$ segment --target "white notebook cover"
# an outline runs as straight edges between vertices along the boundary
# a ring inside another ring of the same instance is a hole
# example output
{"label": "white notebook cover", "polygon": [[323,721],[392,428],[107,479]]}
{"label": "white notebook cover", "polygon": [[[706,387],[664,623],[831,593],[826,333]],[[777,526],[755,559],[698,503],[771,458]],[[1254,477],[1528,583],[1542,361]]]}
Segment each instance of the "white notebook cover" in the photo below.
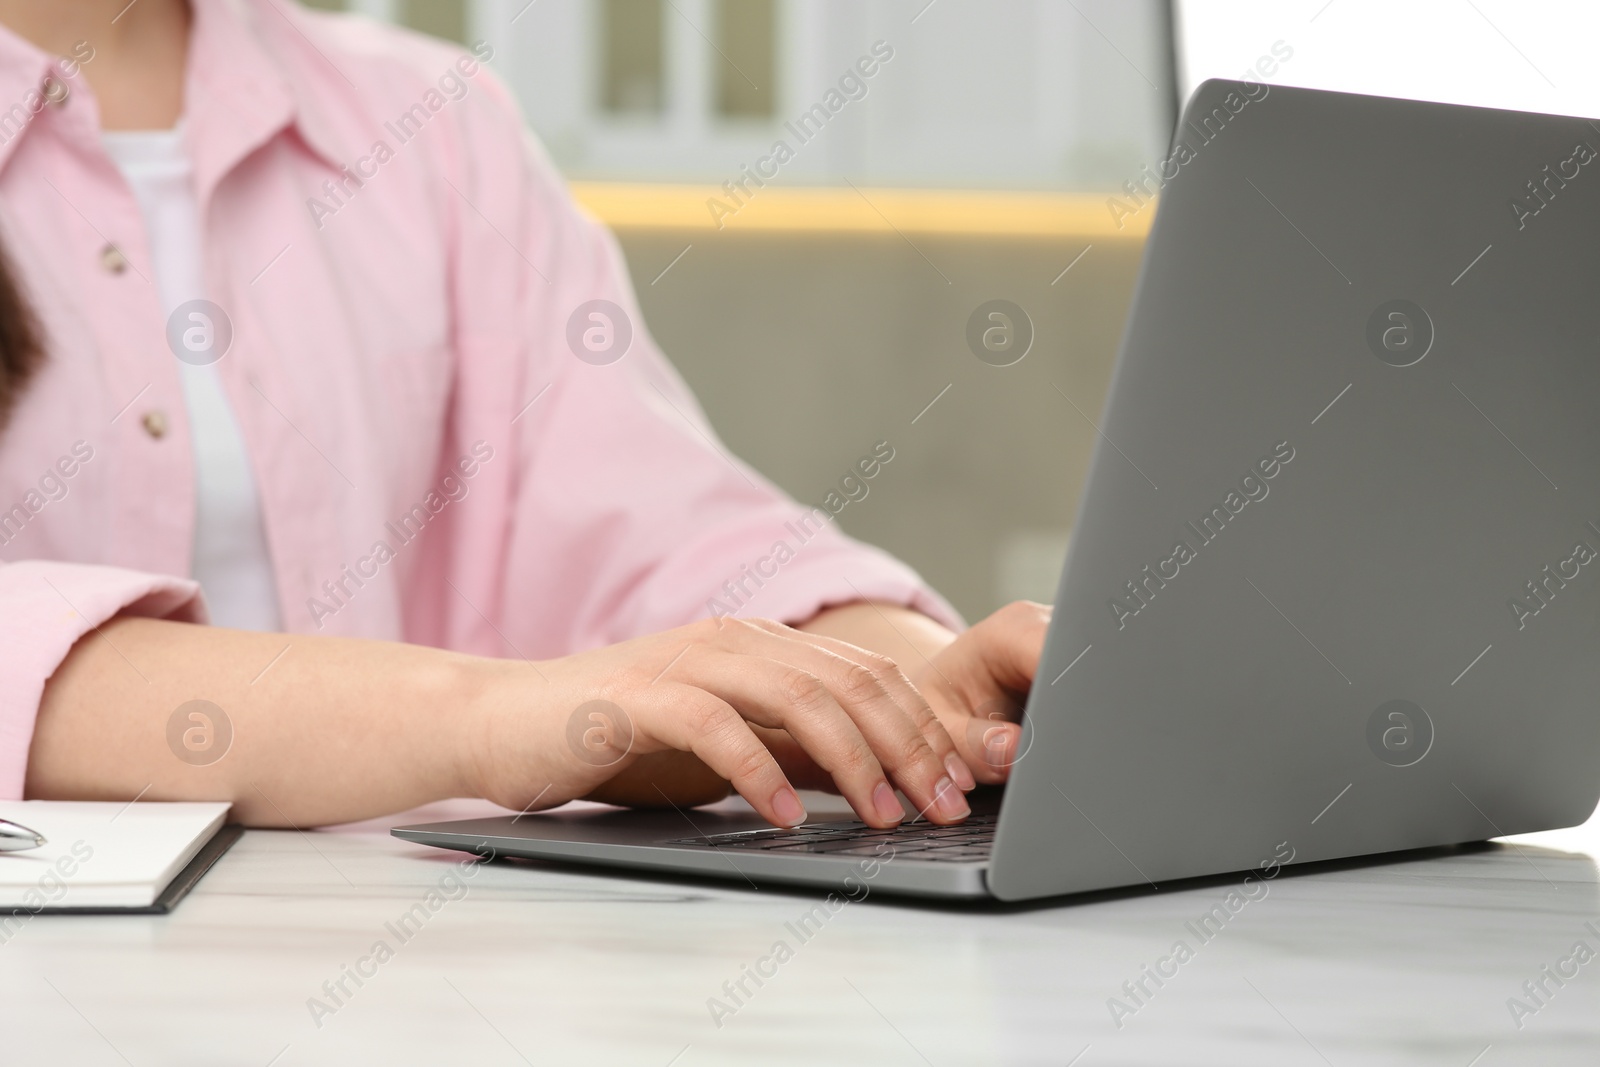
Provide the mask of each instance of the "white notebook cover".
{"label": "white notebook cover", "polygon": [[20,908],[148,908],[221,826],[231,805],[224,803],[0,801],[0,816],[43,834],[48,843],[34,850],[0,853],[0,914]]}

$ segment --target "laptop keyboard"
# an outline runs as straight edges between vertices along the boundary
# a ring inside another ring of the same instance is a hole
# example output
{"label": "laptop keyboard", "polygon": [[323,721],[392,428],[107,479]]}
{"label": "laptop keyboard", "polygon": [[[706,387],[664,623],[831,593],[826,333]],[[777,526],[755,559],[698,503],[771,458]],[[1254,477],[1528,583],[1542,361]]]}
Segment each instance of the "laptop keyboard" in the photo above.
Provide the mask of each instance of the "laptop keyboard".
{"label": "laptop keyboard", "polygon": [[960,825],[944,826],[923,822],[878,830],[858,821],[808,823],[792,829],[778,828],[677,839],[666,844],[711,847],[721,850],[789,855],[825,854],[849,857],[872,856],[885,860],[891,856],[918,861],[981,863],[989,858],[996,826],[995,816],[972,816]]}

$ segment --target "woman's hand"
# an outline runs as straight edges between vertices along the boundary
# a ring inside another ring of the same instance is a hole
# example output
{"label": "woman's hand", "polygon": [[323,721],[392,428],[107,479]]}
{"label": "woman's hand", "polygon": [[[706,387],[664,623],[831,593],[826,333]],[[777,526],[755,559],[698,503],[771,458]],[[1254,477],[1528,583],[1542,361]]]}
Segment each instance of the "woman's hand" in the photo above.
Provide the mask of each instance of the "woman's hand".
{"label": "woman's hand", "polygon": [[921,660],[911,672],[912,681],[927,699],[977,780],[987,785],[1006,781],[1012,767],[1023,755],[1023,731],[1018,723],[1037,668],[1051,616],[1051,606],[1018,600],[984,619],[928,658]]}
{"label": "woman's hand", "polygon": [[[799,631],[774,622],[725,619],[698,623],[597,650],[533,665],[508,661],[494,666],[476,704],[486,712],[475,776],[479,794],[513,809],[545,808],[593,794],[636,762],[659,753],[691,753],[775,825],[797,826],[806,816],[793,783],[768,743],[798,746],[870,826],[887,828],[900,822],[906,813],[893,791],[896,786],[933,822],[958,822],[970,812],[962,791],[975,787],[968,760],[922,694],[890,659],[835,638]],[[974,693],[987,690],[963,652],[940,664]],[[663,790],[660,802],[677,802]],[[975,656],[988,646],[972,643]]]}
{"label": "woman's hand", "polygon": [[[973,779],[982,784],[1001,784],[1024,753],[1020,715],[1036,671],[1051,616],[1049,605],[1019,601],[1007,605],[958,636],[929,618],[904,607],[861,603],[832,609],[806,625],[806,630],[892,653],[945,728]],[[811,761],[801,744],[777,731],[759,731],[792,780],[803,787],[830,789],[827,773]],[[667,776],[691,788],[694,780],[686,768],[667,771]]]}

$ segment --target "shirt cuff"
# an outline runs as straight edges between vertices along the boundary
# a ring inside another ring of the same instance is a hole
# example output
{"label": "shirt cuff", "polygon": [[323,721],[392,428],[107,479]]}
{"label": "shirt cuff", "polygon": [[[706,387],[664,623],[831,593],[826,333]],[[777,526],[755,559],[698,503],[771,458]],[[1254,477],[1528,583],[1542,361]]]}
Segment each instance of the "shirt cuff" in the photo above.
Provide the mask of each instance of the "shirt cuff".
{"label": "shirt cuff", "polygon": [[192,581],[103,566],[37,561],[0,564],[0,648],[5,650],[0,660],[0,799],[21,799],[24,792],[29,750],[44,686],[81,637],[120,614],[201,623],[208,621],[198,585]]}

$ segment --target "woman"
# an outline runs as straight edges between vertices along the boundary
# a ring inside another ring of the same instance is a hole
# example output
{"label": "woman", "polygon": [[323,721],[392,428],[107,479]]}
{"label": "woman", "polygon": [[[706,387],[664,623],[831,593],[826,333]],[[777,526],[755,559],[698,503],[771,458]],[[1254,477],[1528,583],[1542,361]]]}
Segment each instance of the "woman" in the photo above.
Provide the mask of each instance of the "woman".
{"label": "woman", "polygon": [[[841,535],[722,452],[684,386],[645,335],[613,241],[578,214],[477,47],[472,55],[406,33],[273,0],[0,0],[0,123],[0,200],[11,278],[0,289],[0,404],[9,409],[0,462],[0,797],[226,800],[251,825],[320,824],[365,818],[456,795],[532,810],[587,796],[627,803],[698,803],[735,789],[776,825],[805,819],[795,788],[832,785],[875,827],[904,817],[894,787],[935,822],[966,817],[965,790],[1004,779],[1020,730],[988,716],[1032,681],[1048,609],[1015,604],[957,637],[953,612],[900,564]],[[798,518],[810,533],[773,578],[750,585],[749,570]],[[749,610],[778,622],[708,616],[707,606],[731,579],[750,594]]]}

